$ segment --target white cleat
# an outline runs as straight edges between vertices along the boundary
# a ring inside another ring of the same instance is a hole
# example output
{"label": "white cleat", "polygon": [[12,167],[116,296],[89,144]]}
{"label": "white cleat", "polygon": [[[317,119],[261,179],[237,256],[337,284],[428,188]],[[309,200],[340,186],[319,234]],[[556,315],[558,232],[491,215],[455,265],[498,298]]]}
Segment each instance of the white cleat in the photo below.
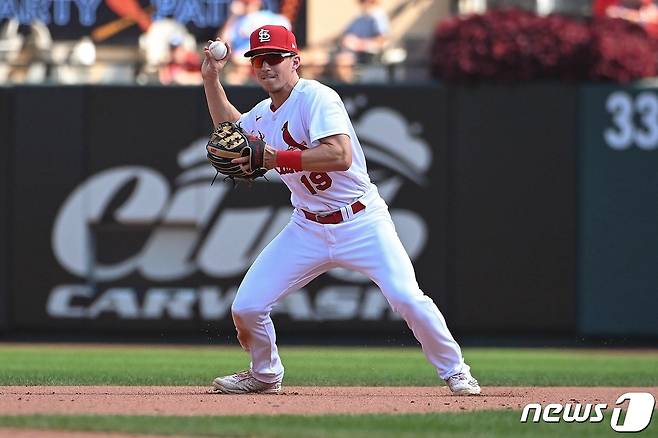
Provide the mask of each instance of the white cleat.
{"label": "white cleat", "polygon": [[452,392],[457,395],[476,395],[481,393],[481,389],[477,380],[473,378],[470,372],[456,374],[446,379],[446,383]]}
{"label": "white cleat", "polygon": [[213,380],[213,387],[209,391],[210,393],[231,394],[246,394],[251,393],[276,394],[280,392],[282,388],[281,381],[270,383],[261,382],[254,377],[249,369],[228,376],[218,377]]}

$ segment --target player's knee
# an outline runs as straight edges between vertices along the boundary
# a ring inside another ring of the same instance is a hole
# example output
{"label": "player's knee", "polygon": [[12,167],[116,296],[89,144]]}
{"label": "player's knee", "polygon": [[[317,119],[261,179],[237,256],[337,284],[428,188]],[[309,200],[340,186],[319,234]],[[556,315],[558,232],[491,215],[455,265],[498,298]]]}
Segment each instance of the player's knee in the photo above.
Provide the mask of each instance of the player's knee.
{"label": "player's knee", "polygon": [[412,311],[417,307],[423,305],[425,301],[430,299],[419,290],[414,292],[404,291],[397,291],[388,295],[387,297],[390,304],[394,311],[398,312],[399,314],[403,316]]}
{"label": "player's knee", "polygon": [[267,315],[267,309],[261,306],[255,305],[247,305],[235,302],[234,302],[231,308],[231,310],[234,320],[238,319],[242,321],[249,322],[257,320]]}
{"label": "player's knee", "polygon": [[405,315],[410,308],[411,308],[412,304],[411,300],[407,297],[403,296],[394,296],[396,297],[389,298],[389,302],[393,310],[401,315]]}

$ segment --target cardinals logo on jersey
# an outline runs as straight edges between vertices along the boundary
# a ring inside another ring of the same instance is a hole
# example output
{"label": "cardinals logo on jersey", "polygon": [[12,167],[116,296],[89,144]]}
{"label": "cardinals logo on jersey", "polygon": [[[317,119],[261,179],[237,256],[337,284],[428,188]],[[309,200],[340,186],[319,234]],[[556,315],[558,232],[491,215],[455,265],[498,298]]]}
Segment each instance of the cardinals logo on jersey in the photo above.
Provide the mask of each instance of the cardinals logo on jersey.
{"label": "cardinals logo on jersey", "polygon": [[[288,127],[288,120],[282,125],[282,136],[284,141],[288,146],[288,150],[293,150],[295,149],[300,150],[304,150],[308,149],[304,140],[300,143],[295,140],[290,133]],[[277,172],[280,174],[287,174],[296,172],[295,170],[286,168],[276,168]]]}
{"label": "cardinals logo on jersey", "polygon": [[308,149],[304,140],[302,143],[298,143],[292,136],[289,131],[288,126],[288,120],[282,125],[282,134],[284,142],[289,146],[288,150],[293,149],[305,150]]}
{"label": "cardinals logo on jersey", "polygon": [[[326,190],[332,186],[332,178],[325,172],[310,172],[308,175],[302,174],[300,181],[313,196],[319,193],[317,192]],[[297,142],[292,136],[288,128],[288,120],[282,125],[282,136],[284,141],[288,146],[288,150],[304,150],[308,149],[305,141]],[[277,172],[282,175],[299,172],[297,170],[286,168],[276,168]]]}

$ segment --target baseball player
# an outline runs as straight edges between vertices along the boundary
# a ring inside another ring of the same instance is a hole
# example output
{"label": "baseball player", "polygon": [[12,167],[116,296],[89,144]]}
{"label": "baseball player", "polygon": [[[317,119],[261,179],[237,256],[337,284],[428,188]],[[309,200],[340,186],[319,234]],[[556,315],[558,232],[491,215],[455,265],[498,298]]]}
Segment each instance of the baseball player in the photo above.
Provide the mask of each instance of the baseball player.
{"label": "baseball player", "polygon": [[[290,190],[294,211],[288,224],[265,248],[246,273],[231,308],[239,342],[251,355],[250,370],[214,379],[212,391],[219,393],[277,393],[281,391],[284,369],[277,350],[275,330],[270,315],[273,306],[288,294],[303,287],[319,275],[333,268],[341,267],[362,272],[378,285],[392,308],[402,316],[420,343],[425,356],[455,394],[479,394],[480,389],[436,305],[418,286],[412,264],[399,239],[386,204],[369,178],[363,151],[341,98],[334,90],[316,81],[301,79],[298,74],[300,59],[294,34],[282,26],[266,25],[255,30],[250,37],[250,50],[245,53],[251,62],[256,80],[270,96],[248,112],[242,114],[229,101],[218,77],[230,57],[230,53],[221,60],[215,60],[206,46],[202,72],[209,111],[215,126],[222,122],[239,122],[244,130],[263,139],[266,143],[263,161],[265,168],[276,170]],[[234,158],[234,163],[247,167],[249,158]]]}

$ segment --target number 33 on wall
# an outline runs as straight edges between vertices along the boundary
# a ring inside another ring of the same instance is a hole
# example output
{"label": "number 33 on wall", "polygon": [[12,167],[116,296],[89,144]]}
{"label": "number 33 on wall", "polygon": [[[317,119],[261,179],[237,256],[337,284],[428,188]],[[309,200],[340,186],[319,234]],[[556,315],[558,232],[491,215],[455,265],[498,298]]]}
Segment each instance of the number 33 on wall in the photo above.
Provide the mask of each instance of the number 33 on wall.
{"label": "number 33 on wall", "polygon": [[[639,149],[650,150],[658,149],[658,96],[652,92],[642,92],[634,98],[629,93],[618,91],[609,95],[606,102],[606,109],[612,116],[613,127],[604,130],[604,138],[608,146],[616,150],[626,150],[635,144]],[[639,120],[640,126],[635,126],[634,119]]]}

